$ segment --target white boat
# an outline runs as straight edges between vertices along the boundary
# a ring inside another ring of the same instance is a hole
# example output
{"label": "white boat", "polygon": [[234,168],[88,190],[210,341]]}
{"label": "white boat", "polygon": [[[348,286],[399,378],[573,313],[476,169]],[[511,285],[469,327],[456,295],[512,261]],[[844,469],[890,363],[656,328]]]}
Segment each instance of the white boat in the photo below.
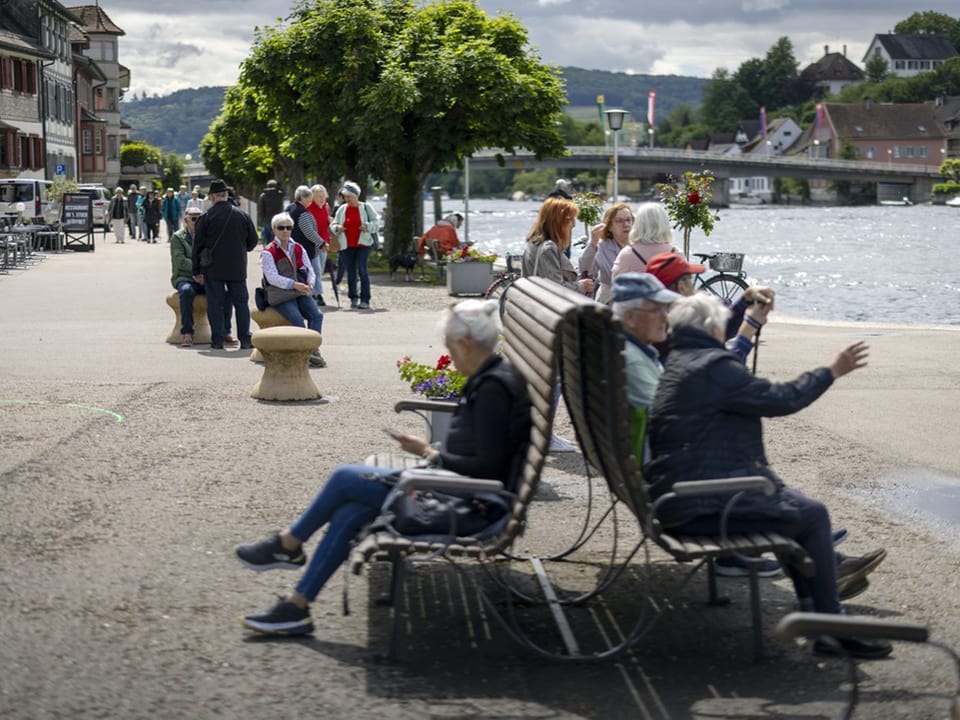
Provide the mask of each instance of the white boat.
{"label": "white boat", "polygon": [[953,207],[960,207],[960,195],[959,195],[945,202],[945,205]]}

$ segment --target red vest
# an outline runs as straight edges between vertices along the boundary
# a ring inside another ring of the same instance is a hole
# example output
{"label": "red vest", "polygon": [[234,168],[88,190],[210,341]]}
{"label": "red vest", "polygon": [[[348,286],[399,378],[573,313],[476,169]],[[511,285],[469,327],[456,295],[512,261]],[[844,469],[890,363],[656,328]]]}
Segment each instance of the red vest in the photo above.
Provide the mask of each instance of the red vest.
{"label": "red vest", "polygon": [[279,274],[292,279],[297,280],[298,270],[304,267],[303,255],[305,251],[303,247],[298,243],[293,240],[294,254],[294,258],[296,262],[296,268],[290,268],[289,258],[282,248],[277,240],[274,240],[266,246],[265,250],[269,252],[273,258]]}

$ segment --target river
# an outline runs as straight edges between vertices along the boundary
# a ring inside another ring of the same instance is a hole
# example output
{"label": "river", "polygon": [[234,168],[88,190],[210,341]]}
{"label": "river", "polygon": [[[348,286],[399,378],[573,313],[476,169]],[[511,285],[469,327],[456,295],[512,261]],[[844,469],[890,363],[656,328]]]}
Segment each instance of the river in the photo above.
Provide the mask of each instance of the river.
{"label": "river", "polygon": [[[695,230],[691,239],[691,252],[727,251],[745,253],[744,268],[752,283],[768,285],[777,290],[777,309],[785,314],[813,320],[833,320],[960,325],[960,270],[952,266],[959,238],[960,209],[943,206],[920,205],[910,206],[818,207],[782,206],[737,206],[721,209],[718,222],[709,238]],[[502,254],[521,254],[525,237],[541,204],[533,201],[470,200],[469,237],[480,248]],[[444,200],[444,212],[463,211],[463,200],[459,198]],[[427,225],[432,217],[432,201],[424,204]],[[373,202],[374,207],[381,212],[383,203]],[[677,233],[676,242],[680,246],[683,240]],[[582,225],[575,234],[583,234]]]}

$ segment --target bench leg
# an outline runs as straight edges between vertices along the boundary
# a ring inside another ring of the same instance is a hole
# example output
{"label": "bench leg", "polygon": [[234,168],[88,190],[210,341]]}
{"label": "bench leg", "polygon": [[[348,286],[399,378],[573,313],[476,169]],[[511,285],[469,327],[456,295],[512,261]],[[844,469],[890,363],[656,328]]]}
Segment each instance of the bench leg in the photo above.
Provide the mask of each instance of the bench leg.
{"label": "bench leg", "polygon": [[391,574],[390,593],[393,617],[390,640],[386,658],[392,661],[397,660],[402,625],[406,619],[406,612],[402,595],[407,570],[405,558],[399,552],[391,552]]}
{"label": "bench leg", "polygon": [[708,597],[707,605],[720,606],[730,604],[730,599],[719,595],[717,585],[715,566],[713,558],[706,559],[707,571]]}
{"label": "bench leg", "polygon": [[752,563],[749,569],[749,587],[751,611],[751,620],[753,633],[754,647],[754,661],[759,662],[765,658],[765,652],[760,601],[758,575],[755,567]]}

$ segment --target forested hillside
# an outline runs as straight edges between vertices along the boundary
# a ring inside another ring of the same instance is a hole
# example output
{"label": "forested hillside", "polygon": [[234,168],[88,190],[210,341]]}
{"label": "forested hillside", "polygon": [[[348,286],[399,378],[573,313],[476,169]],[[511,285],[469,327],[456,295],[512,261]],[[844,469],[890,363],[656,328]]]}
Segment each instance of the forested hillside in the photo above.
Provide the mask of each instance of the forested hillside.
{"label": "forested hillside", "polygon": [[[597,120],[596,95],[604,95],[606,108],[619,107],[630,110],[639,122],[646,119],[648,90],[655,89],[657,93],[657,118],[664,118],[675,105],[685,103],[695,108],[699,106],[703,87],[707,80],[693,77],[632,75],[567,67],[561,69],[566,85],[570,114],[578,120]],[[178,91],[164,97],[147,97],[125,100],[121,105],[122,121],[131,126],[130,137],[158,147],[165,152],[171,152],[181,155],[189,153],[199,158],[199,143],[212,121],[220,113],[225,87],[203,87]]]}

